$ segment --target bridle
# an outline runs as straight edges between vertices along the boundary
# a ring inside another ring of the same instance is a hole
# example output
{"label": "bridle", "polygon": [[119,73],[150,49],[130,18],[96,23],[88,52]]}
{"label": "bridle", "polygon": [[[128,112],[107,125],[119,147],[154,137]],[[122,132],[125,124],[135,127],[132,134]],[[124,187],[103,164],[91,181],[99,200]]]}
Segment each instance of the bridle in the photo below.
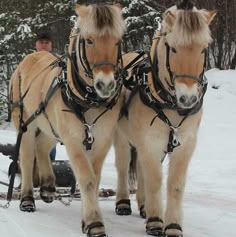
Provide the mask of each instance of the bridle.
{"label": "bridle", "polygon": [[167,33],[164,33],[165,40],[166,54],[166,67],[168,71],[170,80],[172,85],[173,86],[174,86],[176,79],[181,78],[189,78],[195,80],[198,84],[200,86],[203,88],[207,82],[206,83],[206,78],[204,74],[205,71],[207,66],[207,50],[204,50],[204,63],[202,71],[199,76],[199,77],[194,76],[190,74],[176,74],[172,72],[169,59],[170,59],[170,48],[171,48],[168,43],[166,39],[166,37]]}
{"label": "bridle", "polygon": [[[71,52],[68,52],[68,60],[70,60],[71,66],[71,75],[74,86],[72,89],[70,83],[66,82],[63,84],[61,92],[63,101],[67,106],[70,110],[63,110],[66,112],[71,112],[84,124],[85,134],[85,138],[83,142],[87,150],[91,150],[94,139],[92,133],[92,129],[99,118],[109,110],[113,108],[117,101],[120,95],[123,83],[125,72],[124,73],[123,63],[121,55],[121,51],[120,42],[118,48],[117,63],[115,64],[106,61],[98,62],[91,67],[88,61],[86,53],[85,44],[85,39],[78,34],[77,33],[76,38],[73,43]],[[80,62],[85,74],[90,80],[94,80],[92,69],[99,66],[106,65],[110,65],[114,67],[116,71],[114,76],[116,81],[116,87],[114,93],[110,97],[105,99],[99,97],[93,85],[88,84],[82,76],[77,63],[79,59],[79,63]],[[91,124],[88,124],[85,118],[85,112],[92,108],[100,108],[102,107],[106,108],[95,118]],[[76,43],[78,43],[78,56],[76,49]],[[79,93],[75,94],[74,89]]]}
{"label": "bridle", "polygon": [[[121,47],[121,40],[117,45],[118,49],[117,60],[116,64],[113,63],[109,61],[104,61],[98,62],[92,65],[92,68],[90,65],[87,58],[85,43],[85,39],[81,36],[79,36],[79,58],[82,66],[84,70],[85,75],[91,79],[93,79],[93,70],[99,66],[108,65],[113,67],[114,71],[119,73],[120,69],[124,68],[123,67],[123,63]],[[117,74],[115,78],[117,78],[118,75]],[[120,68],[119,66],[120,64]]]}
{"label": "bridle", "polygon": [[[204,72],[206,68],[206,51],[204,51],[205,55],[204,64],[203,69],[201,73],[198,77],[191,75],[186,74],[182,75],[174,74],[171,69],[170,64],[170,47],[165,38],[164,38],[165,42],[166,52],[166,60],[165,65],[169,75],[169,80],[164,78],[169,88],[166,88],[159,77],[159,73],[157,52],[156,48],[153,58],[151,56],[149,52],[145,58],[136,65],[133,69],[133,74],[136,79],[136,86],[133,87],[129,97],[127,101],[124,105],[122,109],[124,115],[128,118],[128,107],[137,91],[143,104],[151,108],[156,114],[150,123],[151,127],[157,117],[162,121],[168,126],[170,130],[169,135],[169,140],[167,146],[167,151],[164,153],[172,153],[175,148],[180,145],[178,138],[178,130],[186,119],[191,115],[195,114],[201,109],[203,102],[203,97],[206,91],[207,87],[207,81]],[[177,78],[190,78],[198,82],[198,86],[201,87],[201,95],[199,100],[193,108],[189,109],[183,109],[179,107],[177,102],[174,85]],[[171,122],[164,112],[164,109],[168,109],[176,111],[180,116],[182,116],[181,120],[177,126],[173,126]],[[151,71],[152,77],[152,82],[154,86],[154,89],[159,98],[155,96],[149,85],[150,81],[148,81],[148,75]],[[157,38],[159,43],[161,37],[165,37],[169,33],[161,33]]]}

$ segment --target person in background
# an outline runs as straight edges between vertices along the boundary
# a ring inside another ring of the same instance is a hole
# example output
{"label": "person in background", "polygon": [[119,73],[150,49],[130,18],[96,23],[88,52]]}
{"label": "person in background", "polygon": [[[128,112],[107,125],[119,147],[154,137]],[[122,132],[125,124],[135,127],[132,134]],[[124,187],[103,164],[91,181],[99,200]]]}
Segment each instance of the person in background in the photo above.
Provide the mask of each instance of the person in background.
{"label": "person in background", "polygon": [[[51,35],[47,32],[42,32],[38,34],[37,35],[37,39],[36,37],[35,45],[36,51],[46,51],[51,52],[52,50],[52,40]],[[55,160],[56,154],[56,147],[55,147],[51,150],[50,154],[50,158],[51,160]]]}
{"label": "person in background", "polygon": [[35,45],[36,51],[50,51],[48,52],[52,51],[52,39],[50,34],[46,32],[42,32],[38,34],[36,40]]}

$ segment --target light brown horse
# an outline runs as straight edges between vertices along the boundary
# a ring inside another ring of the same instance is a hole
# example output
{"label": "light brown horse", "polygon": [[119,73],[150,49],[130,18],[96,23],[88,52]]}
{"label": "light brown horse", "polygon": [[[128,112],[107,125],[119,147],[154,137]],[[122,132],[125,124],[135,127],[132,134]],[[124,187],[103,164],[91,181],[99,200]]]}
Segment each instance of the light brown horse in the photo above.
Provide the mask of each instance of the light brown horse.
{"label": "light brown horse", "polygon": [[[126,103],[123,111],[129,111],[119,122],[114,144],[116,157],[116,164],[118,172],[118,181],[116,211],[118,215],[127,215],[131,213],[128,184],[128,170],[130,159],[130,145],[136,148],[137,156],[137,200],[141,216],[147,217],[146,230],[147,234],[156,236],[175,237],[182,237],[182,202],[188,166],[196,145],[198,128],[201,120],[203,99],[207,83],[204,75],[206,50],[211,40],[209,25],[216,13],[215,11],[198,10],[191,2],[183,1],[180,5],[169,8],[164,14],[161,31],[157,33],[152,46],[150,59],[148,57],[131,71],[137,80],[133,90],[137,90],[137,94],[126,91]],[[162,160],[169,153],[169,165],[167,187],[167,201],[165,211],[162,201]],[[124,56],[124,64],[128,64],[137,54],[129,54]]]}
{"label": "light brown horse", "polygon": [[[71,162],[73,169],[80,186],[82,201],[82,230],[89,236],[106,236],[100,209],[98,203],[98,189],[102,164],[111,144],[118,118],[121,104],[118,100],[122,86],[121,69],[121,59],[120,42],[125,29],[125,25],[119,5],[98,5],[94,4],[88,6],[76,5],[76,12],[80,16],[71,34],[67,60],[67,71],[63,67],[63,60],[48,52],[39,52],[28,55],[18,66],[11,79],[11,101],[13,105],[12,117],[18,131],[27,130],[23,135],[20,147],[20,163],[22,174],[22,186],[20,210],[25,211],[35,211],[35,206],[33,195],[32,173],[34,157],[36,157],[39,169],[40,181],[40,196],[46,202],[52,202],[55,190],[55,179],[49,159],[49,152],[59,140],[64,144]],[[22,119],[18,120],[22,110],[23,109]]]}

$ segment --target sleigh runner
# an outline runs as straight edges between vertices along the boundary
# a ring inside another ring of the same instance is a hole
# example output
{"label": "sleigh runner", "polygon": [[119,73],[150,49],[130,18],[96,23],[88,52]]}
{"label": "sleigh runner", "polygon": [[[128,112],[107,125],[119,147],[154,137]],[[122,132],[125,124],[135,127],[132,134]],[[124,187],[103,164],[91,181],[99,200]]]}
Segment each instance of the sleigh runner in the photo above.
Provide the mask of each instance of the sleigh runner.
{"label": "sleigh runner", "polygon": [[[69,200],[70,203],[73,200],[81,200],[81,194],[79,189],[74,192],[75,193],[71,193],[71,189],[67,187],[57,187],[56,190],[54,200],[65,201]],[[116,195],[116,191],[112,189],[100,189],[98,194],[100,198],[107,198],[112,197]],[[12,200],[20,200],[21,196],[20,191],[21,193],[20,189],[15,188],[12,195]],[[35,188],[34,191],[34,195],[33,195],[35,200],[41,200],[40,194],[40,190],[39,188]],[[0,200],[6,200],[7,198],[7,192],[0,192]],[[3,184],[3,181],[2,183],[0,180],[0,184]],[[5,186],[7,183],[4,183]]]}

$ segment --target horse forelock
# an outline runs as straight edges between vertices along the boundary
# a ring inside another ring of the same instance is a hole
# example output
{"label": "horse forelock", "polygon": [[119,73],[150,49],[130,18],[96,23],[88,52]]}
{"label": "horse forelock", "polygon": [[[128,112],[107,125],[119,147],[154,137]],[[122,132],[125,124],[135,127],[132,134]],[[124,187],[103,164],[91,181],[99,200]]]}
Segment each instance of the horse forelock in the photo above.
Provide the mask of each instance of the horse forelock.
{"label": "horse forelock", "polygon": [[90,9],[87,15],[83,17],[80,17],[77,24],[80,29],[80,34],[85,37],[85,36],[92,35],[99,37],[102,37],[108,35],[117,38],[121,39],[126,28],[125,23],[121,15],[119,8],[113,5],[98,5],[94,4],[89,6],[91,8]]}
{"label": "horse forelock", "polygon": [[176,14],[176,18],[172,27],[170,30],[171,32],[172,33],[167,36],[167,39],[170,45],[181,46],[186,46],[194,44],[194,43],[202,45],[208,45],[212,40],[209,28],[207,21],[207,11],[203,10],[199,10],[194,7],[193,10],[180,10],[176,9],[175,16]]}

